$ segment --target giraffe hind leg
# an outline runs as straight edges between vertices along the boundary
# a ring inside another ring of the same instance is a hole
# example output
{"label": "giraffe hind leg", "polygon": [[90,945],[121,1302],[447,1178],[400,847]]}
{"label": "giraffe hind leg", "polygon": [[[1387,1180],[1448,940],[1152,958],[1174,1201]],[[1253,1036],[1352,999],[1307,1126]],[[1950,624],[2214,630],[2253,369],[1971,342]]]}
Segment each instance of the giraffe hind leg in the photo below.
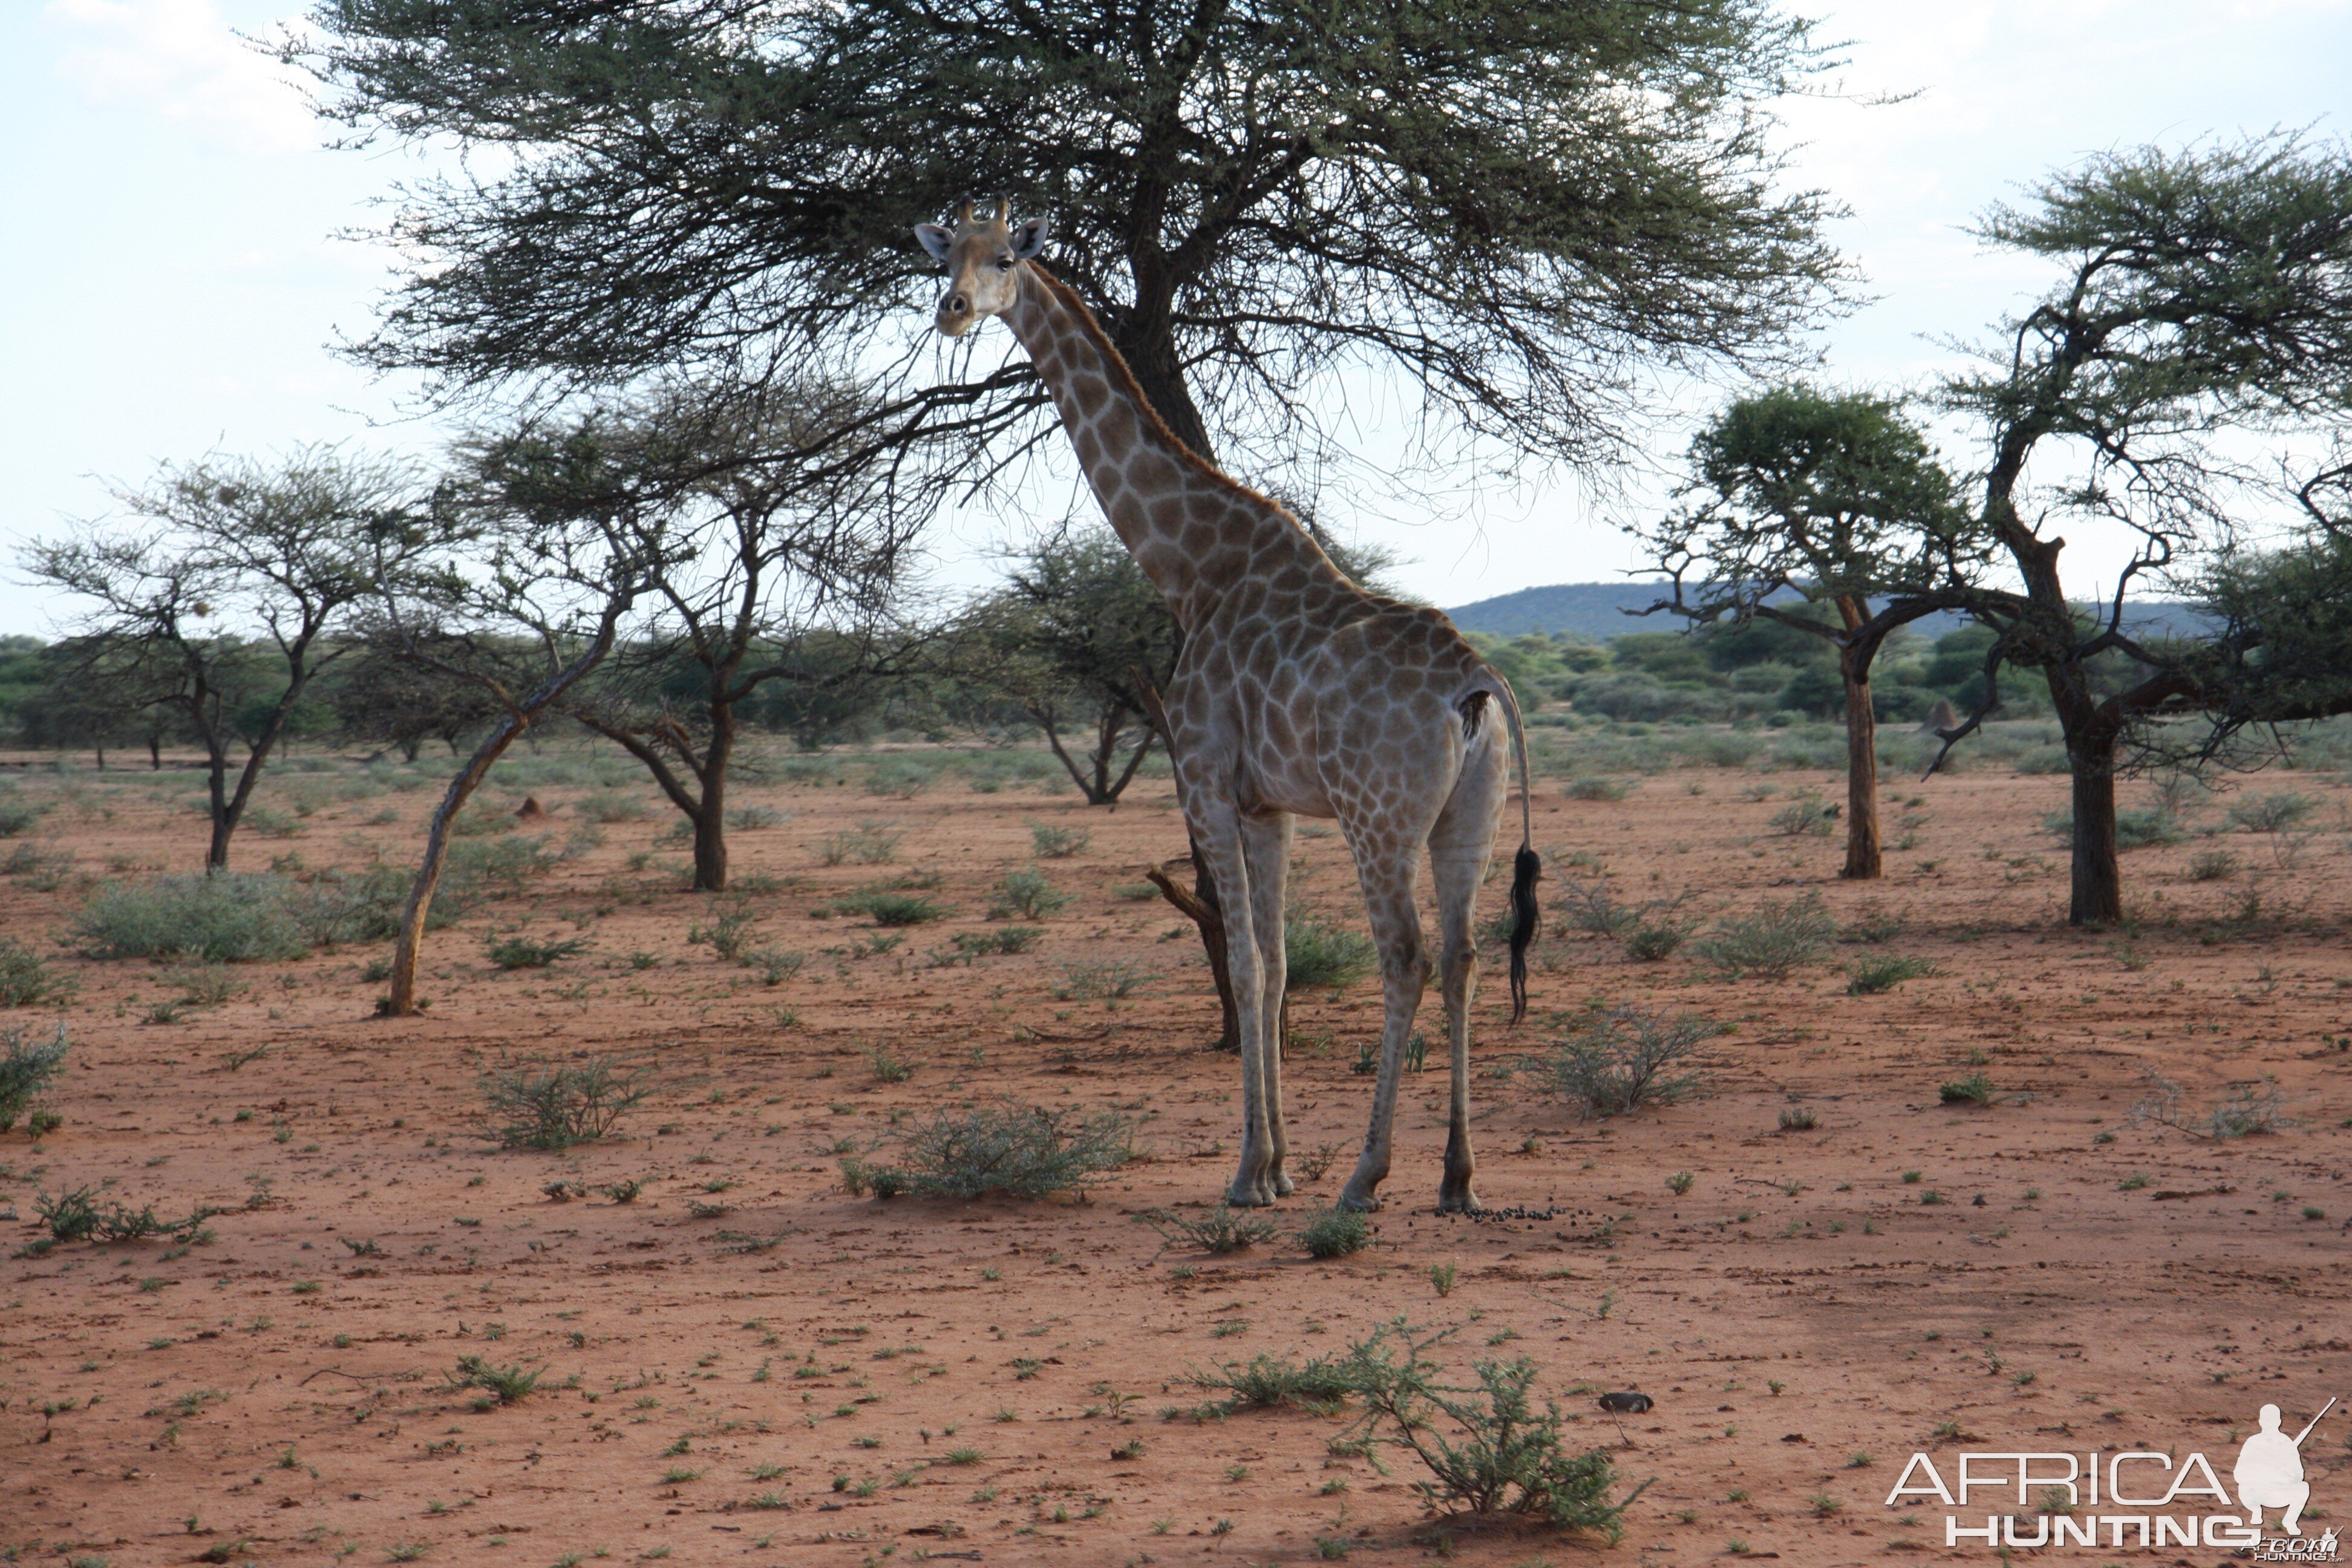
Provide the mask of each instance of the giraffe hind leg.
{"label": "giraffe hind leg", "polygon": [[1493,842],[1507,788],[1507,772],[1500,746],[1491,741],[1481,748],[1475,742],[1454,790],[1430,837],[1430,857],[1441,924],[1440,984],[1447,1026],[1450,1075],[1449,1132],[1438,1205],[1443,1213],[1469,1212],[1481,1206],[1473,1184],[1475,1167],[1469,1124],[1468,1019],[1478,972],[1475,933],[1476,900],[1491,858]]}
{"label": "giraffe hind leg", "polygon": [[1381,968],[1385,1005],[1381,1042],[1371,1112],[1360,1158],[1339,1201],[1341,1207],[1368,1212],[1381,1206],[1376,1190],[1391,1171],[1394,1114],[1406,1043],[1431,971],[1414,894],[1420,858],[1419,844],[1411,843],[1379,853],[1351,841],[1359,858],[1359,873]]}

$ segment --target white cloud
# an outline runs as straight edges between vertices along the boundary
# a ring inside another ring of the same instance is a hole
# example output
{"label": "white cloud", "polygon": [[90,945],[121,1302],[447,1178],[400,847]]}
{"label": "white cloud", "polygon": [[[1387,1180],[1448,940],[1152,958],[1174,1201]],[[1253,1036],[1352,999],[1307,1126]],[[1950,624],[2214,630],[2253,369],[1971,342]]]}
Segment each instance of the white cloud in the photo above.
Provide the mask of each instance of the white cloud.
{"label": "white cloud", "polygon": [[263,155],[304,152],[319,145],[319,128],[292,74],[256,50],[231,30],[215,0],[49,0],[43,19],[66,37],[57,72],[95,103],[110,108],[146,112],[226,152]]}

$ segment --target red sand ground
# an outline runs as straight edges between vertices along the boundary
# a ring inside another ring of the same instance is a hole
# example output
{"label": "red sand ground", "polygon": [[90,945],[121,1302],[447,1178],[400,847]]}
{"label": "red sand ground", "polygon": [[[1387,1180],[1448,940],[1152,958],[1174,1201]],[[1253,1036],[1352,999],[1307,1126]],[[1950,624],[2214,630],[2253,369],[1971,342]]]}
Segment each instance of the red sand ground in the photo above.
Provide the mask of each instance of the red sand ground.
{"label": "red sand ground", "polygon": [[[430,942],[427,1019],[373,1021],[366,949],[239,972],[249,990],[175,1024],[141,1021],[173,989],[151,965],[74,959],[73,1064],[47,1140],[0,1139],[9,1253],[36,1237],[35,1194],[103,1181],[134,1206],[240,1205],[263,1177],[268,1203],[215,1218],[209,1246],[76,1244],[0,1262],[0,1545],[27,1560],[563,1563],[593,1558],[749,1564],[1385,1561],[1699,1563],[1738,1553],[1819,1564],[1946,1555],[1941,1508],[1882,1505],[1913,1450],[2205,1450],[2222,1472],[2263,1400],[2305,1415],[2352,1384],[2347,1258],[2352,1022],[2342,788],[2297,775],[2330,825],[2287,869],[2248,834],[2127,856],[2134,934],[2065,930],[2063,855],[2036,826],[2063,782],[1982,772],[1895,790],[1926,816],[1879,886],[1839,884],[1836,840],[1766,831],[1796,777],[1764,800],[1736,773],[1664,773],[1613,804],[1538,794],[1552,897],[1598,862],[1627,901],[1688,891],[1700,913],[1817,888],[1842,921],[1899,916],[1890,949],[1939,966],[1885,995],[1848,995],[1835,959],[1780,982],[1706,980],[1686,956],[1645,965],[1558,921],[1546,934],[1529,1025],[1508,1032],[1491,968],[1475,1041],[1482,1198],[1559,1214],[1481,1225],[1434,1216],[1444,1076],[1409,1080],[1388,1205],[1368,1251],[1318,1263],[1289,1237],[1344,1180],[1369,1094],[1349,1066],[1378,1019],[1377,982],[1299,997],[1289,1079],[1295,1147],[1340,1156],[1283,1206],[1278,1243],[1222,1258],[1165,1250],[1137,1210],[1213,1204],[1232,1173],[1236,1068],[1201,1048],[1214,1022],[1196,942],[1165,907],[1113,893],[1183,842],[1163,783],[1110,816],[1058,797],[971,794],[952,778],[908,802],[823,786],[751,792],[792,816],[734,840],[767,943],[813,954],[778,988],[687,942],[708,910],[661,863],[626,869],[660,817]],[[1251,1409],[1202,1421],[1187,1370],[1264,1352],[1332,1352],[1394,1317],[1457,1327],[1460,1356],[1528,1353],[1640,1496],[1619,1547],[1433,1519],[1410,1456],[1334,1457],[1347,1416]],[[834,1147],[886,1141],[900,1119],[991,1096],[1138,1114],[1145,1157],[1075,1203],[880,1201],[843,1191]],[[1737,1026],[1709,1050],[1704,1095],[1601,1122],[1485,1070],[1538,1047],[1591,1000],[1686,1008]],[[613,1052],[653,1064],[660,1089],[611,1139],[562,1155],[499,1151],[482,1137],[477,1075],[501,1062]],[[25,786],[70,800],[35,832],[91,871],[190,862],[199,825],[135,787],[86,774]],[[1077,897],[1034,954],[925,967],[1030,853],[1030,821],[1089,828],[1091,847],[1045,868]],[[240,867],[293,847],[314,866],[413,853],[424,793],[321,810],[291,844],[241,839]],[[935,868],[958,916],[874,957],[863,921],[809,917],[833,892],[909,868]],[[2217,1143],[2131,1118],[2153,1073],[2180,1084],[2187,1110],[2273,1075],[2293,1121],[2280,1132]],[[461,1355],[546,1365],[530,1398],[481,1412],[445,1380]],[[2343,1405],[2305,1444],[2317,1528],[2352,1508]],[[0,890],[4,929],[45,947],[89,889],[17,883]],[[593,942],[549,972],[499,973],[481,955],[488,924]],[[898,867],[821,866],[812,846],[857,817],[907,829]],[[1160,976],[1117,1005],[1056,999],[1069,963],[1125,959]],[[1328,836],[1301,842],[1301,901],[1336,914],[1353,906],[1345,849]],[[2191,881],[2188,858],[2218,843],[2262,868],[2263,921],[2227,923],[2256,876]],[[1592,1407],[1589,1386],[1647,1390],[1657,1408],[1620,1426]],[[1992,1106],[1945,1106],[1937,1088],[1979,1068],[2000,1091]],[[545,1187],[644,1179],[637,1201],[551,1200]],[[2203,1549],[2064,1553],[2071,1561],[2216,1561]],[[906,1082],[876,1082],[868,1047],[914,1064]],[[537,789],[562,833],[578,792]]]}

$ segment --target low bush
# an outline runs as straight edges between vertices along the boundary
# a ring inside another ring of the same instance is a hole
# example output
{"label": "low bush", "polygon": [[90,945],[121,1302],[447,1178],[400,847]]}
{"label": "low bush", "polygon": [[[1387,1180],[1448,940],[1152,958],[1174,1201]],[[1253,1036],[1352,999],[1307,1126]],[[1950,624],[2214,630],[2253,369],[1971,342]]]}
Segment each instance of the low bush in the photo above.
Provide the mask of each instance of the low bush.
{"label": "low bush", "polygon": [[[2118,852],[2179,844],[2189,837],[2179,818],[2162,805],[2118,811],[2116,815],[2116,846]],[[2071,811],[2059,811],[2045,815],[2042,819],[2043,829],[2063,842],[2072,843],[2074,820]]]}
{"label": "low bush", "polygon": [[760,830],[778,826],[789,819],[788,815],[774,807],[763,805],[753,805],[732,808],[726,813],[726,823],[729,827],[742,830]]}
{"label": "low bush", "polygon": [[497,1366],[478,1356],[464,1356],[458,1360],[455,1372],[449,1375],[448,1385],[454,1389],[481,1390],[489,1404],[504,1405],[515,1403],[533,1392],[544,1368],[527,1368],[520,1364]]}
{"label": "low bush", "polygon": [[1935,965],[1928,960],[1891,954],[1881,954],[1861,959],[1848,966],[1848,993],[1856,995],[1882,994],[1906,981],[1935,974]]}
{"label": "low bush", "polygon": [[1581,1115],[1608,1117],[1625,1113],[1648,1103],[1672,1103],[1700,1088],[1700,1075],[1674,1069],[1695,1057],[1705,1041],[1725,1031],[1724,1026],[1695,1015],[1655,1013],[1629,1005],[1588,1016],[1545,1055],[1527,1058],[1525,1065],[1550,1092],[1577,1105]]}
{"label": "low bush", "polygon": [[996,1106],[941,1113],[901,1140],[898,1163],[887,1168],[866,1167],[868,1181],[887,1173],[900,1190],[919,1194],[968,1199],[996,1193],[1029,1199],[1079,1189],[1124,1164],[1132,1155],[1133,1124],[1115,1112],[1082,1113],[1074,1108],[1048,1109],[1007,1101]]}
{"label": "low bush", "polygon": [[1220,1256],[1272,1241],[1277,1230],[1272,1219],[1233,1209],[1229,1204],[1221,1203],[1213,1212],[1199,1219],[1192,1219],[1165,1209],[1146,1210],[1136,1216],[1139,1221],[1151,1226],[1162,1238],[1164,1247],[1182,1245]]}
{"label": "low bush", "polygon": [[591,823],[614,824],[643,820],[649,813],[648,804],[641,795],[608,790],[597,790],[583,795],[575,803],[574,809],[581,817]]}
{"label": "low bush", "polygon": [[1574,928],[1603,937],[1615,937],[1640,924],[1643,917],[1639,910],[1618,903],[1606,883],[1569,880],[1554,907]]}
{"label": "low bush", "polygon": [[1352,1349],[1343,1373],[1348,1388],[1364,1403],[1363,1439],[1409,1450],[1430,1471],[1432,1479],[1415,1484],[1431,1508],[1438,1511],[1531,1519],[1556,1529],[1593,1532],[1614,1543],[1622,1534],[1623,1511],[1646,1489],[1646,1482],[1620,1500],[1612,1500],[1617,1479],[1607,1450],[1570,1451],[1566,1419],[1555,1400],[1535,1405],[1536,1364],[1531,1358],[1475,1363],[1473,1384],[1448,1384],[1426,1353],[1452,1334],[1452,1330],[1419,1336],[1400,1319]]}
{"label": "low bush", "polygon": [[1939,1101],[1946,1104],[1966,1104],[1987,1105],[1992,1101],[1997,1089],[1990,1078],[1982,1072],[1975,1072],[1958,1079],[1943,1083],[1938,1089]]}
{"label": "low bush", "polygon": [[1586,801],[1620,801],[1627,796],[1630,788],[1623,781],[1602,777],[1589,777],[1575,779],[1568,787],[1566,794],[1570,798]]}
{"label": "low bush", "polygon": [[1769,825],[1772,832],[1785,836],[1809,835],[1824,837],[1832,832],[1836,817],[1836,811],[1818,797],[1800,796],[1771,816]]}
{"label": "low bush", "polygon": [[951,912],[948,908],[920,894],[897,891],[880,890],[852,895],[837,901],[835,907],[866,914],[879,927],[898,927],[917,925],[938,920]]}
{"label": "low bush", "polygon": [[2231,825],[2254,833],[2278,833],[2298,825],[2318,809],[2319,802],[2315,798],[2298,792],[2287,791],[2235,800],[2226,809],[2225,816]]}
{"label": "low bush", "polygon": [[594,1058],[586,1062],[536,1070],[529,1067],[496,1071],[479,1079],[495,1138],[503,1146],[559,1151],[606,1136],[621,1116],[639,1103],[650,1090],[644,1070],[625,1070],[611,1058]]}
{"label": "low bush", "polygon": [[1029,951],[1045,933],[1040,927],[1014,925],[980,932],[959,932],[952,937],[952,945],[961,953],[973,955],[1014,954]]}
{"label": "low bush", "polygon": [[2200,850],[2191,857],[2188,868],[2189,874],[2193,880],[2208,881],[2227,879],[2234,876],[2240,868],[2236,856],[2229,850],[2216,847]]}
{"label": "low bush", "polygon": [[1029,826],[1034,852],[1041,858],[1065,858],[1083,852],[1091,843],[1091,833],[1085,829],[1032,822]]}
{"label": "low bush", "polygon": [[493,936],[486,942],[485,953],[489,962],[502,970],[538,969],[579,953],[589,945],[584,939],[537,941],[521,933],[504,937]]}
{"label": "low bush", "polygon": [[104,886],[76,919],[73,929],[84,950],[96,957],[196,958],[223,963],[286,961],[307,955],[312,938],[294,914],[293,883],[274,874],[223,874],[165,876],[143,882],[120,882]]}
{"label": "low bush", "polygon": [[1774,979],[1784,978],[1798,966],[1819,960],[1829,949],[1836,935],[1836,925],[1816,890],[1782,903],[1766,900],[1754,914],[1723,919],[1707,937],[1694,944],[1694,951],[1726,978],[1737,979],[1750,974]]}
{"label": "low bush", "polygon": [[46,807],[25,800],[11,792],[0,792],[0,837],[16,837],[30,831],[44,814]]}
{"label": "low bush", "polygon": [[1020,918],[1026,920],[1047,919],[1071,901],[1071,895],[1055,889],[1044,872],[1032,868],[1024,868],[1007,874],[992,900],[988,912],[991,919]]}
{"label": "low bush", "polygon": [[1360,982],[1378,966],[1377,948],[1370,936],[1306,916],[1293,916],[1285,922],[1285,949],[1288,985],[1295,987],[1318,986],[1338,987]]}
{"label": "low bush", "polygon": [[1336,1205],[1311,1215],[1299,1235],[1300,1243],[1311,1257],[1328,1258],[1352,1254],[1370,1243],[1371,1226],[1364,1213]]}
{"label": "low bush", "polygon": [[1636,928],[1627,941],[1628,955],[1637,962],[1659,962],[1670,957],[1690,935],[1691,926],[1671,921],[1643,922]]}
{"label": "low bush", "polygon": [[817,851],[822,863],[830,866],[845,863],[873,864],[887,863],[894,859],[905,832],[889,822],[862,819],[854,829],[835,833],[819,841]]}
{"label": "low bush", "polygon": [[66,1027],[61,1022],[48,1041],[28,1041],[23,1030],[0,1033],[0,1132],[11,1131],[34,1100],[62,1070],[70,1047]]}
{"label": "low bush", "polygon": [[1311,1358],[1297,1363],[1283,1356],[1261,1354],[1245,1363],[1216,1363],[1209,1369],[1188,1372],[1186,1379],[1197,1388],[1229,1393],[1232,1405],[1265,1407],[1296,1406],[1322,1412],[1338,1407],[1354,1391],[1344,1366],[1329,1359]]}
{"label": "low bush", "polygon": [[751,941],[758,917],[746,900],[737,897],[721,896],[709,920],[690,921],[688,936],[689,945],[709,944],[719,957],[730,962],[738,961]]}
{"label": "low bush", "polygon": [[1101,1001],[1125,998],[1157,976],[1155,973],[1126,960],[1107,959],[1077,961],[1063,965],[1064,983],[1056,991],[1056,995],[1065,1000]]}
{"label": "low bush", "polygon": [[73,994],[77,984],[70,976],[58,973],[43,959],[11,938],[0,938],[0,1008],[17,1008],[64,999]]}

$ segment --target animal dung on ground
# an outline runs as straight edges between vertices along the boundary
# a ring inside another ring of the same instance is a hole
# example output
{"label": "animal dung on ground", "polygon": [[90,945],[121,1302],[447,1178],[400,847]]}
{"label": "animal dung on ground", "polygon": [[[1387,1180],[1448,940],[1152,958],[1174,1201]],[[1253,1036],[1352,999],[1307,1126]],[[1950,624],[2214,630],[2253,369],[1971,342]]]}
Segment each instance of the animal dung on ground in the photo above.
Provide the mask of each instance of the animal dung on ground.
{"label": "animal dung on ground", "polygon": [[1613,1413],[1645,1414],[1653,1408],[1654,1402],[1650,1396],[1637,1392],[1612,1392],[1601,1395],[1597,1403],[1602,1410]]}

